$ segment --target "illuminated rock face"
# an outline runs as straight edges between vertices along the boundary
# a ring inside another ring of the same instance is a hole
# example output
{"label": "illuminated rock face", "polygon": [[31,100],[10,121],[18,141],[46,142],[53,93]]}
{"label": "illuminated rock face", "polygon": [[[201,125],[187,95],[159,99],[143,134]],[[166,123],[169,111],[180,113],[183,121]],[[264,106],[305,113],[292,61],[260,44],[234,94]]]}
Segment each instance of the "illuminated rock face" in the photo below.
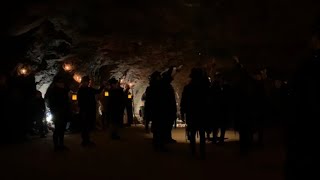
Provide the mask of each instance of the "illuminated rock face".
{"label": "illuminated rock face", "polygon": [[[313,24],[316,18],[318,3],[306,0],[302,3],[291,0],[285,1],[270,0],[264,2],[252,0],[237,1],[233,0],[161,0],[152,2],[145,0],[95,0],[87,1],[65,0],[63,1],[49,1],[22,5],[18,7],[9,4],[7,10],[10,21],[10,26],[6,32],[10,35],[11,50],[7,55],[13,65],[22,59],[29,62],[37,72],[36,79],[39,88],[44,92],[57,72],[63,71],[62,67],[63,61],[72,60],[75,66],[74,72],[80,75],[88,74],[92,76],[97,83],[101,80],[114,76],[121,79],[124,74],[127,82],[134,82],[135,102],[140,104],[140,98],[148,83],[148,76],[155,70],[162,71],[171,66],[184,65],[181,71],[177,74],[173,83],[179,95],[183,86],[187,83],[190,70],[195,65],[210,65],[211,59],[205,56],[210,49],[221,48],[228,50],[229,55],[237,55],[245,66],[251,69],[264,65],[286,72],[292,71],[298,60],[305,55],[308,42]],[[227,66],[227,62],[216,59],[217,65]],[[20,48],[16,49],[18,43]]]}

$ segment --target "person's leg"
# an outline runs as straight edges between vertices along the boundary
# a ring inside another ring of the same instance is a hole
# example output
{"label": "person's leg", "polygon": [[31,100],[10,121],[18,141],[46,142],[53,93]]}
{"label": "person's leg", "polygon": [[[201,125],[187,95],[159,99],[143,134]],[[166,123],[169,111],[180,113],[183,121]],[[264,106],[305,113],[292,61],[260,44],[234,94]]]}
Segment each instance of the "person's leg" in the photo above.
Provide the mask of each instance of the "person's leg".
{"label": "person's leg", "polygon": [[198,132],[194,129],[193,129],[191,130],[190,131],[190,139],[189,137],[190,143],[191,155],[194,156],[196,155],[196,132]]}
{"label": "person's leg", "polygon": [[205,159],[206,154],[205,149],[206,142],[205,135],[205,131],[204,129],[200,129],[199,131],[200,137],[200,153],[201,159]]}
{"label": "person's leg", "polygon": [[131,126],[133,123],[133,111],[131,103],[130,105],[127,105],[126,109],[127,107],[127,116],[128,124],[126,125]]}
{"label": "person's leg", "polygon": [[55,128],[53,133],[53,137],[54,149],[55,151],[58,150],[59,144],[59,134],[58,136],[59,132],[59,126],[58,128],[56,121],[55,123]]}
{"label": "person's leg", "polygon": [[68,123],[65,122],[61,122],[59,126],[60,126],[59,129],[59,146],[63,148],[65,148],[64,141],[64,137],[66,128],[66,124]]}
{"label": "person's leg", "polygon": [[89,134],[89,129],[88,116],[87,118],[88,114],[89,113],[83,112],[81,112],[80,117],[81,115],[80,119],[81,117],[81,129],[82,145],[84,146],[88,145],[90,141]]}
{"label": "person's leg", "polygon": [[224,143],[226,128],[226,126],[222,126],[220,129],[220,134],[219,143],[222,144]]}

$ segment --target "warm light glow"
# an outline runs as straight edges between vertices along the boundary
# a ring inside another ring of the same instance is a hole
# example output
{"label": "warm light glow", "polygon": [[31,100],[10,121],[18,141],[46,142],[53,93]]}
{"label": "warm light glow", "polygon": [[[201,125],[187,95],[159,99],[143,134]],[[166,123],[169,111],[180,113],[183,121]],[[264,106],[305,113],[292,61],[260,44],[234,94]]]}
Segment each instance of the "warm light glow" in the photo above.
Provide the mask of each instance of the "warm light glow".
{"label": "warm light glow", "polygon": [[128,99],[132,99],[132,95],[130,94],[128,94]]}
{"label": "warm light glow", "polygon": [[133,87],[134,84],[133,83],[129,83],[129,86],[130,88]]}
{"label": "warm light glow", "polygon": [[68,71],[72,71],[72,69],[73,69],[71,64],[67,63],[66,62],[63,66],[63,68],[64,70],[70,72]]}
{"label": "warm light glow", "polygon": [[72,100],[75,101],[77,100],[77,95],[75,94],[72,95]]}
{"label": "warm light glow", "polygon": [[107,96],[105,97],[109,96],[109,92],[107,91],[106,90],[104,95]]}
{"label": "warm light glow", "polygon": [[76,82],[80,83],[82,78],[81,77],[80,75],[76,74],[74,74],[73,78]]}
{"label": "warm light glow", "polygon": [[22,75],[26,75],[28,71],[27,70],[26,68],[22,68],[21,67],[20,72]]}
{"label": "warm light glow", "polygon": [[121,84],[124,83],[124,79],[121,79],[120,82]]}

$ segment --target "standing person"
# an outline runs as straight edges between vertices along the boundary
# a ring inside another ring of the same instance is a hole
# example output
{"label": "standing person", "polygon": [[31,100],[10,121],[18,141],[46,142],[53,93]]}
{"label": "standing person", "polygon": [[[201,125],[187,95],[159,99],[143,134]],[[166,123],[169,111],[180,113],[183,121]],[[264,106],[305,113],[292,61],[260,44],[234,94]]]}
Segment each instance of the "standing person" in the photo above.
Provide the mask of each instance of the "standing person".
{"label": "standing person", "polygon": [[33,100],[33,110],[34,108],[33,115],[33,121],[36,122],[36,126],[39,134],[41,138],[44,138],[45,136],[45,127],[43,121],[43,120],[45,116],[46,108],[44,99],[42,98],[42,94],[41,92],[37,90],[35,93],[35,96]]}
{"label": "standing person", "polygon": [[91,87],[91,83],[92,83],[89,77],[90,76],[84,76],[82,79],[80,87],[78,91],[78,103],[80,116],[81,126],[81,131],[82,141],[81,145],[84,146],[89,146],[96,145],[90,139],[90,131],[94,130],[96,120],[97,104],[96,99],[96,95],[101,93],[104,88],[102,85],[99,89],[93,89],[95,88]]}
{"label": "standing person", "polygon": [[130,88],[129,84],[126,84],[124,93],[125,93],[126,98],[125,107],[127,114],[127,126],[130,127],[132,125],[133,121],[133,101],[132,103],[133,99],[133,96],[131,92],[130,93],[131,86]]}
{"label": "standing person", "polygon": [[145,113],[145,104],[146,96],[146,92],[144,92],[141,98],[141,101],[145,103],[144,104],[143,106],[140,106],[139,114],[141,111],[141,115],[140,116],[142,117],[144,124],[145,128],[145,132],[148,133],[150,133],[149,126],[150,122],[151,122],[150,118],[148,118],[150,119],[146,118]]}
{"label": "standing person", "polygon": [[56,76],[53,81],[52,84],[47,91],[47,92],[45,96],[46,101],[47,99],[48,105],[53,116],[54,127],[55,126],[53,135],[54,149],[55,151],[64,150],[68,150],[68,149],[64,144],[64,136],[67,122],[71,115],[69,96],[69,90],[66,86],[62,76]]}
{"label": "standing person", "polygon": [[114,78],[112,78],[108,81],[110,85],[109,98],[109,114],[111,126],[111,139],[115,140],[119,140],[120,139],[119,132],[118,132],[120,127],[121,127],[123,121],[123,117],[125,105],[125,96],[123,90],[120,86],[118,81]]}
{"label": "standing person", "polygon": [[200,138],[200,155],[203,160],[205,157],[205,131],[207,127],[208,122],[207,121],[207,116],[209,101],[208,103],[209,91],[209,85],[208,78],[203,76],[203,71],[199,68],[193,68],[190,75],[191,81],[188,85],[185,86],[182,94],[180,108],[182,120],[186,120],[187,126],[188,138],[190,141],[191,152],[194,157],[196,154],[196,133],[199,132]]}
{"label": "standing person", "polygon": [[312,52],[310,57],[304,61],[297,71],[290,85],[291,103],[290,117],[287,125],[288,130],[287,135],[287,146],[286,169],[286,180],[315,179],[319,179],[318,166],[319,158],[319,146],[317,142],[319,141],[319,126],[317,126],[320,116],[319,112],[320,102],[320,78],[319,74],[320,62],[320,22],[312,38]]}
{"label": "standing person", "polygon": [[109,103],[110,99],[110,89],[111,87],[109,83],[107,83],[104,90],[103,97],[103,118],[102,122],[104,129],[106,129],[110,128],[110,101]]}
{"label": "standing person", "polygon": [[161,108],[164,108],[163,103],[163,99],[162,94],[163,96],[161,76],[160,72],[156,71],[154,72],[153,72],[149,78],[149,85],[146,90],[145,95],[145,117],[147,122],[152,122],[151,126],[151,130],[153,134],[153,146],[156,151],[166,151],[166,149],[164,145],[165,143],[166,138],[165,140],[166,135],[165,133],[166,125],[167,125],[165,120],[164,119],[163,109]]}
{"label": "standing person", "polygon": [[172,75],[173,68],[170,68],[169,70],[165,72],[162,76],[162,86],[161,86],[163,98],[162,97],[163,104],[162,111],[164,118],[163,116],[163,121],[165,121],[165,127],[164,131],[165,135],[165,142],[168,143],[177,143],[175,142],[177,141],[172,138],[172,129],[174,124],[175,124],[177,117],[177,111],[175,93],[174,89],[171,83],[173,80],[171,73]]}
{"label": "standing person", "polygon": [[[213,135],[212,143],[216,143],[223,144],[225,135],[226,127],[225,122],[226,124],[226,117],[225,119],[226,113],[226,109],[224,99],[223,78],[221,74],[220,73],[216,73],[215,78],[210,88],[210,102],[210,108],[211,108],[210,112],[211,116],[210,129],[212,129]],[[220,137],[217,136],[220,131]]]}

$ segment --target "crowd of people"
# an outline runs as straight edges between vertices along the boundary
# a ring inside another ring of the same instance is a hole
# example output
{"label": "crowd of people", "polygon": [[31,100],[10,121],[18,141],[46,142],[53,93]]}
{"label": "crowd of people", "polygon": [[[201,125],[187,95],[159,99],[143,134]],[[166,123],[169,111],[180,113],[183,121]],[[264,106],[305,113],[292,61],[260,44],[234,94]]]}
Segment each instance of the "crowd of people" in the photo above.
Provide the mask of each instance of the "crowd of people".
{"label": "crowd of people", "polygon": [[[268,120],[271,112],[276,114],[272,119],[282,120],[287,130],[287,145],[286,174],[288,178],[301,177],[312,170],[313,156],[319,151],[315,144],[318,136],[316,122],[319,112],[319,82],[318,70],[320,66],[320,35],[317,31],[313,38],[313,53],[310,58],[301,65],[296,74],[290,81],[268,79],[267,72],[264,68],[250,75],[238,61],[233,69],[236,75],[235,79],[230,80],[222,73],[216,73],[211,80],[204,68],[196,67],[191,70],[189,83],[184,86],[179,109],[177,105],[175,91],[171,83],[173,79],[172,75],[173,67],[163,73],[156,71],[149,76],[149,84],[143,97],[145,104],[140,114],[144,118],[146,130],[148,131],[150,121],[153,137],[153,146],[156,151],[167,151],[166,144],[176,142],[172,137],[172,129],[178,117],[187,123],[187,136],[190,143],[190,150],[192,155],[196,155],[196,134],[200,135],[200,158],[206,158],[206,140],[223,145],[225,138],[225,133],[228,128],[232,128],[240,134],[240,152],[243,156],[249,153],[254,141],[254,134],[257,134],[256,144],[263,147],[264,129],[269,124]],[[54,128],[53,137],[54,151],[68,150],[64,143],[64,135],[67,123],[72,117],[72,111],[70,99],[70,90],[63,76],[57,75],[54,79],[43,99],[41,92],[36,89],[34,76],[10,76],[0,73],[1,116],[0,143],[24,140],[25,134],[37,134],[41,137],[46,137],[47,129],[44,119],[47,105],[53,116]],[[97,107],[96,95],[101,95],[103,126],[109,129],[111,139],[120,140],[119,128],[123,127],[124,110],[127,110],[129,127],[133,122],[132,105],[132,98],[129,85],[122,89],[119,81],[114,78],[102,83],[99,89],[92,88],[92,81],[89,76],[83,76],[77,94],[77,103],[79,110],[79,121],[82,140],[81,145],[85,147],[95,145],[90,137],[90,133],[95,127]],[[272,96],[265,90],[271,81],[273,86]],[[270,101],[271,96],[276,101]]]}

